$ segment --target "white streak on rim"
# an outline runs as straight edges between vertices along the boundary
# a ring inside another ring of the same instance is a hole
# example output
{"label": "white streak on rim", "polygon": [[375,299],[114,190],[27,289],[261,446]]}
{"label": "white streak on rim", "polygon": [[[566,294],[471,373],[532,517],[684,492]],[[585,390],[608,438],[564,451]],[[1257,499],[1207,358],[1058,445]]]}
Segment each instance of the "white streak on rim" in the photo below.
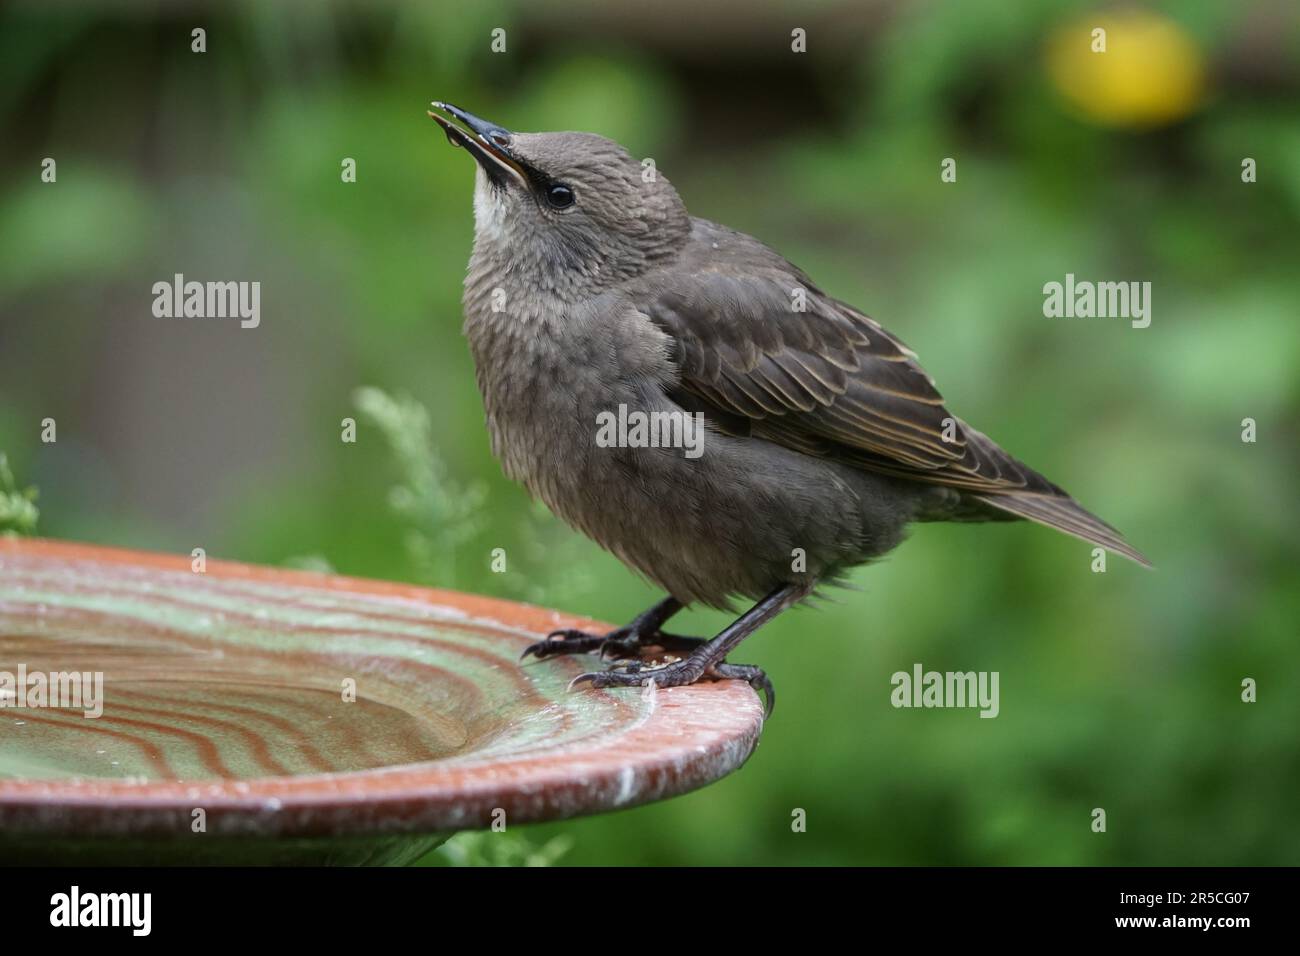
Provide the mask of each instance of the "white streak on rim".
{"label": "white streak on rim", "polygon": [[618,780],[618,790],[613,799],[613,805],[618,806],[623,805],[633,797],[636,775],[635,770],[632,766],[626,765],[619,771]]}

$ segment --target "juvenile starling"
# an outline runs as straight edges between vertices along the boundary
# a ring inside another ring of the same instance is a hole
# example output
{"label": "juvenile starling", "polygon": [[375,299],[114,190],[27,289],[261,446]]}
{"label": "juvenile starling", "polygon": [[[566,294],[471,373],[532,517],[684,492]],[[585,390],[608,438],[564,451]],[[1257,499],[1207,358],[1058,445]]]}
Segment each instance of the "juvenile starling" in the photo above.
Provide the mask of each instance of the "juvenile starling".
{"label": "juvenile starling", "polygon": [[[728,653],[764,623],[854,566],[883,555],[900,543],[909,522],[1031,519],[1147,564],[1117,531],[1081,507],[1067,493],[946,410],[934,384],[905,345],[870,317],[821,291],[804,273],[754,238],[689,214],[670,181],[606,138],[579,132],[514,133],[443,102],[432,104],[464,125],[430,111],[451,141],[476,159],[475,238],[464,290],[465,326],[495,454],[506,472],[563,519],[668,593],[661,602],[609,635],[559,630],[525,651],[538,657],[596,651],[625,663],[574,679],[597,687],[690,684],[703,678],[744,679],[774,702],[771,683],[757,666],[727,663]],[[599,423],[615,412],[660,421],[703,415],[702,448],[597,443]],[[661,630],[673,613],[692,603],[727,609],[736,597],[757,602],[711,640],[680,637]],[[670,661],[650,668],[641,661],[652,650]]]}

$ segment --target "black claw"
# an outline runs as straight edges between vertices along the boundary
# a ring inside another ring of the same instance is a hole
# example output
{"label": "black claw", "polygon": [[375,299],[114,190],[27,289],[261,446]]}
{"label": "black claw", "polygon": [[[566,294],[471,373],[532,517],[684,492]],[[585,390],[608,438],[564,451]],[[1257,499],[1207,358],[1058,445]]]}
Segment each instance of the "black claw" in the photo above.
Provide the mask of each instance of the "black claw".
{"label": "black claw", "polygon": [[534,643],[525,648],[519,660],[524,660],[531,655],[541,659],[565,654],[584,653],[597,648],[606,640],[605,636],[592,634],[574,629],[559,629],[549,633],[543,641]]}
{"label": "black claw", "polygon": [[573,678],[567,686],[566,691],[571,692],[579,685],[583,683],[591,683],[593,687],[597,687],[602,686],[595,682],[601,674],[593,672],[589,672],[580,674]]}
{"label": "black claw", "polygon": [[765,720],[771,716],[775,705],[775,693],[773,685],[770,679],[763,670],[753,665],[734,665],[723,662],[714,666],[713,672],[716,676],[726,679],[733,679],[744,680],[757,692],[761,692],[765,699]]}

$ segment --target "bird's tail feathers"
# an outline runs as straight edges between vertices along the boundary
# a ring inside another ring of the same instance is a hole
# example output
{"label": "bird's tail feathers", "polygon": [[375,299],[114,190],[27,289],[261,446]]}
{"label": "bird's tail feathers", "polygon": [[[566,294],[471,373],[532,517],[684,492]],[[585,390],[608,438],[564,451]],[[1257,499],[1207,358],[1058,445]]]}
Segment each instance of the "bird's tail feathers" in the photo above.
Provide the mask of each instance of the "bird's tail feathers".
{"label": "bird's tail feathers", "polygon": [[1005,512],[1051,527],[1119,554],[1149,568],[1153,566],[1149,560],[1126,542],[1118,531],[1089,512],[1068,496],[1026,493],[1013,494],[984,494],[971,496],[985,504]]}

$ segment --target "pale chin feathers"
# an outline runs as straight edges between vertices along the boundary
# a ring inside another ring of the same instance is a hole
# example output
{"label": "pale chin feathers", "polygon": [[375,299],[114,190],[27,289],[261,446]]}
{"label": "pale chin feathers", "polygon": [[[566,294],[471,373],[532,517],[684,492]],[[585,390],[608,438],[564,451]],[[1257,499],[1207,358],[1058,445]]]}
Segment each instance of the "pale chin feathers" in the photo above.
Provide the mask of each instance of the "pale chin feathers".
{"label": "pale chin feathers", "polygon": [[502,242],[506,237],[507,233],[504,204],[497,192],[491,185],[485,173],[480,168],[476,173],[474,197],[474,207],[476,239],[494,242]]}

